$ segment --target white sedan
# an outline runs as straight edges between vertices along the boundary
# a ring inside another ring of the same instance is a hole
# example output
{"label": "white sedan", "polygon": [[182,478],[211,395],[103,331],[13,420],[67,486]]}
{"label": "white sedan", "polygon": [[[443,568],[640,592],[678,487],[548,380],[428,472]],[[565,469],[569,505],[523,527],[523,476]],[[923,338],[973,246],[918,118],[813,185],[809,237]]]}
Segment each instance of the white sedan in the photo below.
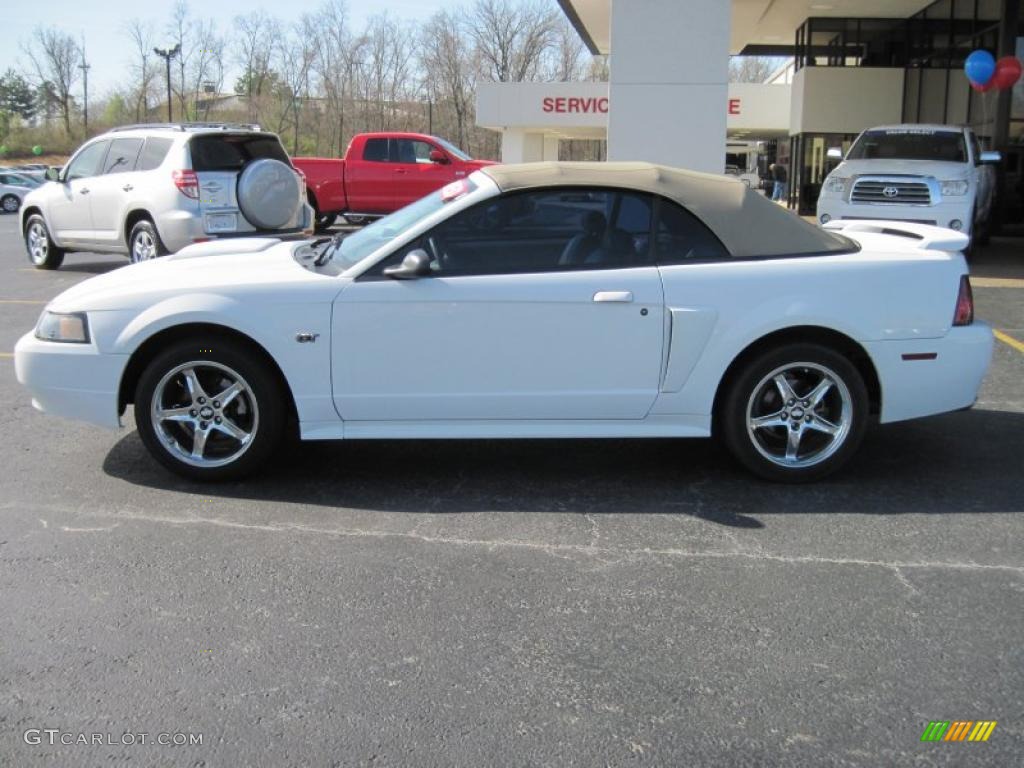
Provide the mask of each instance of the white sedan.
{"label": "white sedan", "polygon": [[545,164],[491,167],[460,180],[344,239],[292,243],[245,238],[193,246],[163,259],[132,265],[83,282],[55,298],[16,347],[16,374],[40,410],[113,428],[130,403],[141,438],[158,462],[187,477],[217,479],[252,473],[269,458],[290,429],[305,439],[438,438],[721,437],[742,464],[768,480],[807,481],[834,471],[854,453],[870,421],[893,422],[972,406],[991,357],[992,331],[975,320],[961,234],[925,225],[844,221],[835,232],[813,227],[733,180],[643,164]]}

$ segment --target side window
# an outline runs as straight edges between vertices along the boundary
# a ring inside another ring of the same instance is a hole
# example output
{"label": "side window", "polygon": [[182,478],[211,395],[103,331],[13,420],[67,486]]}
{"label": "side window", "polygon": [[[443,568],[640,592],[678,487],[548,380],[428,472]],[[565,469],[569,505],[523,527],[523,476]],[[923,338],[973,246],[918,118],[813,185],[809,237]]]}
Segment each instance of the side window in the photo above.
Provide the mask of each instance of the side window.
{"label": "side window", "polygon": [[172,145],[172,140],[166,138],[150,137],[145,140],[145,145],[138,160],[137,166],[137,170],[142,171],[154,170],[162,164]]}
{"label": "side window", "polygon": [[125,138],[113,140],[105,161],[103,174],[128,172],[135,169],[137,159],[144,142],[142,138]]}
{"label": "side window", "polygon": [[371,162],[388,162],[388,139],[384,138],[371,138],[366,140],[363,153],[363,160]]}
{"label": "side window", "polygon": [[90,145],[80,151],[68,166],[65,179],[69,181],[94,176],[99,173],[110,142],[109,140],[103,140]]}
{"label": "side window", "polygon": [[[433,272],[445,276],[486,275],[625,268],[648,264],[650,201],[645,195],[608,189],[563,188],[511,194],[488,200],[459,213],[436,227],[412,247],[422,247],[431,256]],[[404,254],[403,250],[387,262],[396,264]],[[643,230],[644,209],[647,216],[647,229]],[[631,232],[633,226],[643,231]]]}
{"label": "side window", "polygon": [[399,139],[397,140],[392,140],[392,154],[391,161],[398,163],[413,164],[417,163],[426,164],[430,163],[429,154],[435,148],[426,142],[408,139]]}
{"label": "side window", "polygon": [[973,156],[973,160],[975,164],[980,164],[980,158],[982,150],[977,136],[972,130],[969,134],[970,137],[971,149]]}
{"label": "side window", "polygon": [[729,253],[710,229],[694,215],[679,205],[661,197],[658,202],[658,212],[655,233],[655,256],[659,264],[678,264],[701,260],[726,259],[730,257]]}

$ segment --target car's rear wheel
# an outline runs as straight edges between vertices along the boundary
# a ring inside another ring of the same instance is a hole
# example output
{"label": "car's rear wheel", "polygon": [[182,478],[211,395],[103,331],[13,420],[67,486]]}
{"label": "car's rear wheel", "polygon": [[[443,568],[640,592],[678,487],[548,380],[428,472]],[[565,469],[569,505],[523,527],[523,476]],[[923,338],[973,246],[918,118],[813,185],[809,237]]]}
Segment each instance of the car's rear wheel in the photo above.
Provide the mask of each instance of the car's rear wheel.
{"label": "car's rear wheel", "polygon": [[768,480],[786,482],[805,482],[819,479],[837,470],[853,455],[863,438],[869,414],[869,399],[863,378],[851,362],[831,349],[815,344],[793,344],[765,352],[749,362],[740,372],[724,399],[721,420],[725,441],[738,460],[757,475]]}
{"label": "car's rear wheel", "polygon": [[337,214],[325,214],[315,213],[315,232],[323,232],[333,226],[337,219]]}
{"label": "car's rear wheel", "polygon": [[16,196],[12,194],[8,194],[0,198],[0,208],[6,213],[16,213],[20,206],[20,199]]}
{"label": "car's rear wheel", "polygon": [[27,254],[30,261],[37,269],[53,270],[60,267],[64,259],[65,251],[54,244],[42,215],[34,213],[27,221],[24,234]]}
{"label": "car's rear wheel", "polygon": [[163,244],[153,223],[147,219],[142,219],[134,225],[129,236],[129,257],[132,264],[150,260],[167,254],[167,249]]}
{"label": "car's rear wheel", "polygon": [[223,480],[247,475],[264,464],[282,438],[286,421],[285,399],[279,381],[268,365],[243,344],[214,337],[178,342],[152,360],[142,373],[135,394],[135,416],[140,436],[150,453],[168,469],[187,478],[202,480]]}

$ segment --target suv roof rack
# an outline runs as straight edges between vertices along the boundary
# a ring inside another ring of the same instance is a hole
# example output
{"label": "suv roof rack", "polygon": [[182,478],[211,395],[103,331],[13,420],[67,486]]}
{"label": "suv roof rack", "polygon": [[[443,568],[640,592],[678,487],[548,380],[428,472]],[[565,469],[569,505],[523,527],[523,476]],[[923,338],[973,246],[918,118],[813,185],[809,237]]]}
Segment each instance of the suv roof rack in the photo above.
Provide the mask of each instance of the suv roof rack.
{"label": "suv roof rack", "polygon": [[253,123],[207,122],[168,123],[144,123],[125,125],[112,128],[111,132],[146,129],[158,129],[182,131],[199,130],[240,130],[261,131],[261,125]]}

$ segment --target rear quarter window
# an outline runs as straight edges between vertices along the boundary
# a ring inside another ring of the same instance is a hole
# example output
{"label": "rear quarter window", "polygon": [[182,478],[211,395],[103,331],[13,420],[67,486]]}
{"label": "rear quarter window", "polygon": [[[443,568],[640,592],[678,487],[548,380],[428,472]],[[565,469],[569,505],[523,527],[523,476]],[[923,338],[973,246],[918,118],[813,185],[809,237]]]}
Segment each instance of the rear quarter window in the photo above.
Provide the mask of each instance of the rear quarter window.
{"label": "rear quarter window", "polygon": [[238,171],[253,160],[269,158],[291,165],[287,154],[276,137],[264,135],[228,135],[194,136],[189,144],[192,160],[192,170],[199,172],[204,171]]}
{"label": "rear quarter window", "polygon": [[154,170],[162,164],[168,153],[173,143],[171,139],[156,137],[150,137],[146,139],[145,144],[137,162],[137,170],[142,171]]}

